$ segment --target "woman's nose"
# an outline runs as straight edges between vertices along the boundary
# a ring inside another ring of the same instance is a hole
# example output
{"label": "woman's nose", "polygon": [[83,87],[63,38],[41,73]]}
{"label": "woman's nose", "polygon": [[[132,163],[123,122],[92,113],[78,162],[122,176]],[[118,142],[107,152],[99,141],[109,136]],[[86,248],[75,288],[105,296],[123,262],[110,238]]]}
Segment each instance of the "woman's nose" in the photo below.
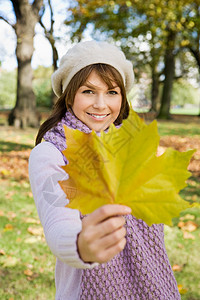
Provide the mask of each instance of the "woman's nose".
{"label": "woman's nose", "polygon": [[106,103],[104,97],[105,96],[101,94],[97,94],[99,95],[96,95],[95,100],[93,104],[94,109],[95,108],[104,109],[106,107]]}

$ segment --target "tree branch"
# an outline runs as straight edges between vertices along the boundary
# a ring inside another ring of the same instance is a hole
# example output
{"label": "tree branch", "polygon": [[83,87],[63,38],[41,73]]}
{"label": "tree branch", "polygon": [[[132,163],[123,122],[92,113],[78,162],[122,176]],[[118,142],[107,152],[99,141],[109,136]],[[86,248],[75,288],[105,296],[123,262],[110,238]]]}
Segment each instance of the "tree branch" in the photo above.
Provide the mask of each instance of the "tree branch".
{"label": "tree branch", "polygon": [[37,11],[38,13],[40,10],[44,5],[43,0],[34,0],[33,4],[32,5],[33,9]]}
{"label": "tree branch", "polygon": [[51,3],[51,0],[48,0],[48,2],[50,10],[50,17],[51,23],[50,32],[52,35],[53,31],[54,20],[53,17],[53,11]]}
{"label": "tree branch", "polygon": [[45,10],[45,8],[43,7],[40,14],[39,23],[44,30],[45,35],[47,39],[48,39],[50,43],[52,43],[53,29],[54,22],[53,17],[53,11],[51,3],[51,0],[48,0],[48,4],[50,9],[50,23],[51,23],[49,31],[47,28],[46,28],[42,20],[43,15]]}
{"label": "tree branch", "polygon": [[15,24],[11,24],[5,17],[1,16],[0,15],[0,19],[4,21],[9,25],[15,30]]}
{"label": "tree branch", "polygon": [[42,21],[42,19],[45,9],[46,8],[42,7],[39,17],[39,20],[38,21],[41,26],[44,30],[45,36],[48,37],[49,33],[44,24]]}
{"label": "tree branch", "polygon": [[53,62],[54,72],[57,68],[58,54],[55,45],[54,31],[53,24],[54,26],[54,21],[53,17],[54,17],[53,13],[53,9],[51,4],[51,0],[48,0],[48,4],[50,9],[50,23],[51,21],[50,29],[47,29],[42,20],[43,15],[45,10],[45,7],[42,7],[42,11],[41,9],[39,16],[39,20],[38,21],[41,26],[44,30],[45,37],[46,37],[50,44],[52,48],[53,56]]}
{"label": "tree branch", "polygon": [[19,19],[21,17],[20,2],[19,0],[11,0],[15,14],[17,19]]}
{"label": "tree branch", "polygon": [[44,13],[45,10],[43,0],[34,0],[34,1],[31,6],[32,6],[32,10],[33,10],[35,15],[37,18],[38,20],[38,16],[40,19],[40,15],[42,17]]}

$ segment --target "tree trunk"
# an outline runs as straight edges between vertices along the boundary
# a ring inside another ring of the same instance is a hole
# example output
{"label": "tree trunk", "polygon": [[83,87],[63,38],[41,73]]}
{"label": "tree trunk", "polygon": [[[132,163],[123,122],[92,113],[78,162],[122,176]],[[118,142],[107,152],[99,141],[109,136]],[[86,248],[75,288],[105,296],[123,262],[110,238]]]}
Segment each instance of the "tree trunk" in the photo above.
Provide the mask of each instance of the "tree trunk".
{"label": "tree trunk", "polygon": [[[194,56],[194,58],[195,58],[200,72],[200,26],[197,26],[196,38],[194,34],[194,42],[190,45],[189,49]],[[195,3],[194,6],[195,4],[195,8],[196,20],[197,24],[199,24],[200,14],[200,9],[199,4]]]}
{"label": "tree trunk", "polygon": [[[9,124],[18,127],[24,128],[28,126],[36,127],[39,126],[39,115],[36,110],[36,101],[32,86],[33,73],[31,65],[31,60],[33,52],[33,49],[30,49],[30,52],[26,54],[21,52],[27,49],[27,45],[24,45],[25,41],[23,40],[21,43],[17,42],[16,54],[18,63],[17,78],[17,96],[16,103],[14,108],[11,112],[9,116]],[[30,46],[32,46],[30,42]]]}
{"label": "tree trunk", "polygon": [[39,10],[43,4],[43,0],[35,0],[31,6],[28,0],[11,0],[13,4],[14,9],[17,21],[15,25],[15,30],[17,37],[16,55],[18,64],[17,83],[17,97],[15,106],[11,112],[8,118],[9,124],[18,127],[24,128],[28,126],[34,127],[38,127],[40,122],[40,118],[39,114],[36,109],[36,101],[32,86],[33,73],[31,65],[31,61],[34,50],[33,44],[33,40],[35,32],[35,26],[39,19]]}
{"label": "tree trunk", "polygon": [[151,69],[152,84],[151,87],[151,107],[150,111],[155,113],[156,112],[158,111],[158,107],[159,89],[159,75],[157,70],[158,68],[159,59],[160,55],[160,51],[155,46],[157,42],[156,39],[155,32],[153,29],[151,32],[152,36],[151,51],[151,57],[152,57],[150,65]]}
{"label": "tree trunk", "polygon": [[176,36],[174,32],[170,31],[169,32],[168,37],[167,46],[165,54],[165,66],[164,73],[165,77],[162,95],[161,101],[161,105],[159,114],[157,118],[160,119],[170,119],[170,107],[173,84],[175,69],[175,57],[174,53],[175,41]]}
{"label": "tree trunk", "polygon": [[[53,71],[55,72],[57,70],[58,54],[57,50],[55,46],[55,39],[51,40],[49,40],[52,48],[53,58]],[[57,100],[58,99],[53,90],[52,88],[51,99],[51,106],[53,107],[55,104]]]}
{"label": "tree trunk", "polygon": [[158,108],[158,104],[159,88],[159,76],[155,69],[156,68],[152,68],[152,79],[151,96],[151,107],[150,111],[155,112],[157,112]]}

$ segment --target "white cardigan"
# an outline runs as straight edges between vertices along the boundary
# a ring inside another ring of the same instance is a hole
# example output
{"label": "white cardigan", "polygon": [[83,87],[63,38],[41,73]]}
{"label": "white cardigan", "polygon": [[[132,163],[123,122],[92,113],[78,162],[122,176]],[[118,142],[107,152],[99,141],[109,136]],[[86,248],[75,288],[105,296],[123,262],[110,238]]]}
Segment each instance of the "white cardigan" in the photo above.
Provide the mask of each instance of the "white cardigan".
{"label": "white cardigan", "polygon": [[68,202],[65,194],[58,183],[58,180],[63,180],[68,178],[68,176],[60,166],[65,165],[61,152],[51,143],[45,141],[36,146],[31,152],[29,160],[29,177],[33,195],[41,223],[43,227],[46,240],[50,249],[57,259],[55,272],[56,294],[55,300],[75,300],[79,299],[80,287],[82,273],[82,269],[88,268],[92,268],[98,265],[97,263],[89,264],[83,262],[78,255],[77,246],[77,236],[80,232],[82,228],[82,223],[80,219],[80,214],[78,210],[66,208],[65,206]]}

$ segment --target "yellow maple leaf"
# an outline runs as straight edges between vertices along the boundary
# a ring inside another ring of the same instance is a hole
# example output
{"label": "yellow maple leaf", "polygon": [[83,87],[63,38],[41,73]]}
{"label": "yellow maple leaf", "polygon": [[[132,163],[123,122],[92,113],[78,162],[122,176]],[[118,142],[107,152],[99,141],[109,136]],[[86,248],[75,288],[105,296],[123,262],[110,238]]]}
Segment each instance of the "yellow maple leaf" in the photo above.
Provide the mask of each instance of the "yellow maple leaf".
{"label": "yellow maple leaf", "polygon": [[178,289],[180,294],[183,295],[187,293],[188,291],[189,290],[182,285],[183,284],[178,284]]}
{"label": "yellow maple leaf", "polygon": [[69,175],[69,179],[58,182],[70,201],[68,207],[80,210],[82,214],[86,214],[90,213],[99,207],[106,204],[113,203],[123,204],[132,208],[132,213],[136,218],[144,220],[149,226],[155,223],[164,223],[168,225],[172,224],[171,220],[190,205],[179,196],[179,191],[186,186],[186,179],[190,176],[190,172],[186,170],[194,150],[183,152],[179,152],[169,148],[161,156],[157,157],[157,150],[160,138],[157,129],[157,122],[153,121],[150,125],[144,123],[132,109],[127,120],[124,120],[121,127],[117,128],[112,124],[107,132],[102,132],[99,136],[93,131],[88,134],[72,129],[65,127],[65,131],[67,147],[63,152],[69,163],[62,167]]}

